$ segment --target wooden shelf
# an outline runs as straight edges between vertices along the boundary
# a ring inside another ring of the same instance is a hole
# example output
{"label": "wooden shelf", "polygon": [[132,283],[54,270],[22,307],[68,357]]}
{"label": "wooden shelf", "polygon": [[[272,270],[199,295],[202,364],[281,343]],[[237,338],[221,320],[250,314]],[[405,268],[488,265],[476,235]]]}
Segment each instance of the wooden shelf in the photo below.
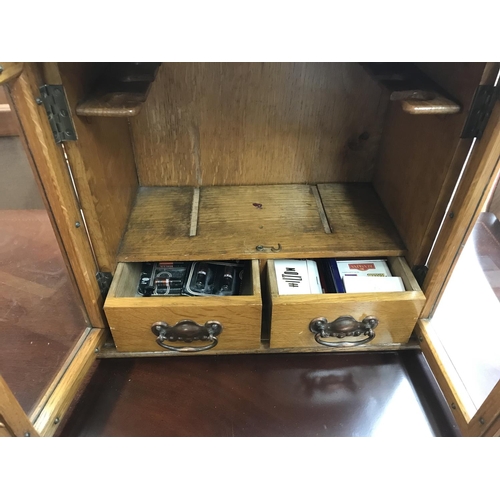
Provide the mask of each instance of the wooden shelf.
{"label": "wooden shelf", "polygon": [[360,63],[363,68],[378,82],[390,92],[390,100],[400,101],[403,111],[412,114],[455,114],[461,112],[461,106],[433,81],[415,65],[411,63]]}
{"label": "wooden shelf", "polygon": [[395,256],[404,254],[405,248],[394,225],[381,203],[371,184],[340,184],[299,185],[225,186],[196,188],[184,187],[140,187],[118,254],[118,261],[135,262],[165,260],[192,260],[304,258],[335,257]]}
{"label": "wooden shelf", "polygon": [[97,81],[93,90],[85,100],[77,105],[76,110],[78,116],[127,117],[137,115],[146,99],[159,67],[161,63],[109,63]]}

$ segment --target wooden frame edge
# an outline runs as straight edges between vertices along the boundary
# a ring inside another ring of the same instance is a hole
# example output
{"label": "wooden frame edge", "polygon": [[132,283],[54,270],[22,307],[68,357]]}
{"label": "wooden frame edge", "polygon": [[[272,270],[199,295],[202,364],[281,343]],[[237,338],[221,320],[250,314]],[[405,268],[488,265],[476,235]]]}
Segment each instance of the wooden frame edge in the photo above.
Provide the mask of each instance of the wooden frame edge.
{"label": "wooden frame edge", "polygon": [[0,437],[37,437],[38,434],[19,403],[3,378],[0,375]]}
{"label": "wooden frame edge", "polygon": [[470,407],[470,404],[465,404],[461,396],[457,391],[450,375],[443,365],[442,353],[439,345],[435,341],[429,329],[427,320],[419,320],[415,328],[415,333],[420,345],[422,351],[433,373],[450,408],[462,434],[467,434],[468,424],[471,418],[468,410],[465,406]]}
{"label": "wooden frame edge", "polygon": [[35,422],[52,394],[64,375],[81,347],[87,338],[92,329],[91,327],[87,327],[83,331],[80,337],[76,342],[57,372],[50,384],[45,391],[40,397],[36,405],[34,405],[29,414],[30,422]]}
{"label": "wooden frame edge", "polygon": [[96,358],[99,351],[106,338],[104,329],[95,328],[90,330],[74,357],[68,365],[66,370],[50,395],[33,424],[36,431],[42,436],[53,436],[57,430],[58,426],[69,407],[77,392],[83,380],[89,371]]}
{"label": "wooden frame edge", "polygon": [[24,68],[24,62],[0,62],[0,67],[3,69],[0,73],[0,85],[5,84],[13,80],[19,76],[22,72]]}

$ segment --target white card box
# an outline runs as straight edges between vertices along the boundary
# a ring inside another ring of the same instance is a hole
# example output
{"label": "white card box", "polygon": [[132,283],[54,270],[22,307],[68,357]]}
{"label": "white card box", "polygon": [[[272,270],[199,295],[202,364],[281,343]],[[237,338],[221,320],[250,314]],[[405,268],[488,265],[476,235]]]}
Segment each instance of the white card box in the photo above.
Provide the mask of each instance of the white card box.
{"label": "white card box", "polygon": [[386,277],[390,277],[392,276],[386,260],[380,259],[370,259],[368,260],[337,260],[337,265],[341,278],[347,275],[356,276]]}
{"label": "white card box", "polygon": [[320,281],[319,274],[316,262],[311,260],[275,260],[274,262],[278,287],[278,294],[283,295],[318,294],[322,294],[322,289]]}
{"label": "white card box", "polygon": [[384,292],[395,292],[406,291],[402,279],[399,277],[378,277],[356,276],[352,276],[346,275],[343,280],[346,291],[346,293],[361,293]]}

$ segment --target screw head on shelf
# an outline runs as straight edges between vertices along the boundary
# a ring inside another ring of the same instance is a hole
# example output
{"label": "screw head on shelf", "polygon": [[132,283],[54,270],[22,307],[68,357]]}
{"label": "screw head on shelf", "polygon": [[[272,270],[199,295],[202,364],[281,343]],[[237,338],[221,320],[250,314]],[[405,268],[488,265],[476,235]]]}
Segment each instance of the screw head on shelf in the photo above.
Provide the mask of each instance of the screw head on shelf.
{"label": "screw head on shelf", "polygon": [[485,422],[484,418],[480,417],[482,418],[479,418],[479,423],[482,425],[486,424],[485,423]]}
{"label": "screw head on shelf", "polygon": [[453,410],[456,410],[456,405],[453,401],[451,404],[452,405],[450,405]]}
{"label": "screw head on shelf", "polygon": [[54,420],[54,424],[58,424],[60,421],[59,417],[56,417]]}
{"label": "screw head on shelf", "polygon": [[78,228],[81,226],[80,222],[77,221],[75,224],[75,227]]}
{"label": "screw head on shelf", "polygon": [[30,435],[31,437],[30,432],[25,432],[24,437],[30,437]]}
{"label": "screw head on shelf", "polygon": [[0,65],[0,75],[2,73],[4,69],[3,66]]}
{"label": "screw head on shelf", "polygon": [[37,105],[42,105],[43,103],[42,99],[40,98],[36,98],[35,101]]}

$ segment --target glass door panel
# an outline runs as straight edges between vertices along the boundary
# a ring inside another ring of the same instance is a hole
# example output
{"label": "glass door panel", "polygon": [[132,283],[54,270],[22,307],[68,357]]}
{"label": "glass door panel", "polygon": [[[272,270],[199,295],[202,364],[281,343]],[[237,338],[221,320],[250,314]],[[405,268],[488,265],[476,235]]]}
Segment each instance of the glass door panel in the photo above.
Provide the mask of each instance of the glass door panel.
{"label": "glass door panel", "polygon": [[2,91],[0,96],[0,131],[4,131],[0,139],[0,372],[28,416],[49,386],[88,325],[81,299],[72,282],[24,149],[15,129],[1,126],[7,119],[12,120],[11,110]]}
{"label": "glass door panel", "polygon": [[461,397],[463,403],[471,417],[484,402],[500,379],[500,303],[500,185],[497,183],[487,204],[475,223],[473,229],[464,246],[449,280],[431,319],[429,332],[435,336],[447,357],[442,362],[452,370],[447,370],[451,377],[456,379],[455,388]]}

